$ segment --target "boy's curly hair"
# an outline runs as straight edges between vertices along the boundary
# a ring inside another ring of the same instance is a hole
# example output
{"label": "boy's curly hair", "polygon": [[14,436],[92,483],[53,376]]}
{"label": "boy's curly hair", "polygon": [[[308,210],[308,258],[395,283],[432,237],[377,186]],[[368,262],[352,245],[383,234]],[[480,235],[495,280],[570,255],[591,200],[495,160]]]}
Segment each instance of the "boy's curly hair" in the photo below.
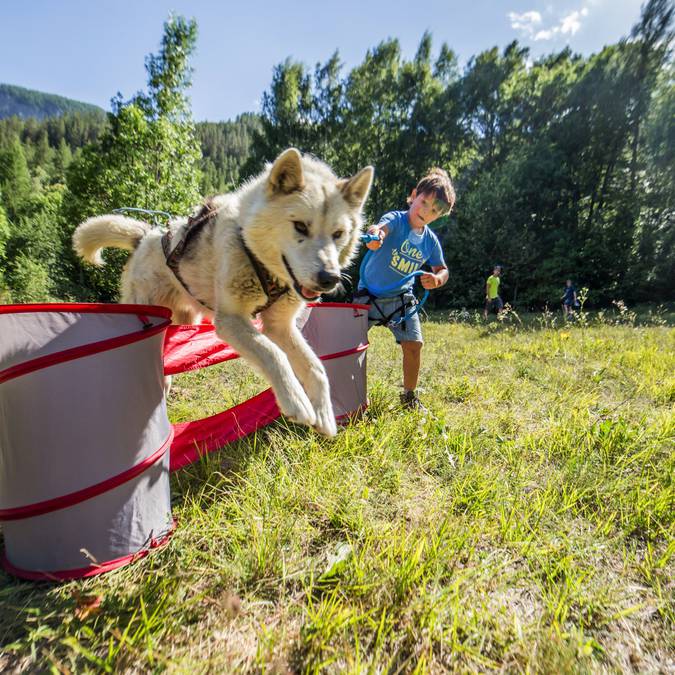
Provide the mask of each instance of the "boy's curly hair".
{"label": "boy's curly hair", "polygon": [[[455,203],[456,199],[455,191],[449,175],[444,169],[437,167],[433,167],[428,172],[417,184],[416,189],[416,194],[432,194],[437,199],[446,205],[443,211],[443,215],[449,214]],[[413,200],[409,198],[408,200],[409,204]]]}

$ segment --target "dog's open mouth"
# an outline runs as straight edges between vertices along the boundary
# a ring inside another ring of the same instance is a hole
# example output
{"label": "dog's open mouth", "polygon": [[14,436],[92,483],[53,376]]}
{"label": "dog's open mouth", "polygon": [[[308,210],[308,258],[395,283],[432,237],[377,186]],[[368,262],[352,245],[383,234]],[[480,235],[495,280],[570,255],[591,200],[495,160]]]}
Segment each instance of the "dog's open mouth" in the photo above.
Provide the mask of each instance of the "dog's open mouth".
{"label": "dog's open mouth", "polygon": [[308,300],[314,300],[318,298],[322,293],[313,290],[305,286],[296,286],[295,290],[299,293],[302,297]]}
{"label": "dog's open mouth", "polygon": [[291,267],[285,257],[286,256],[282,256],[286,268],[293,282],[293,287],[296,293],[304,299],[310,301],[315,300],[320,297],[321,293],[325,291],[317,290],[301,285],[293,272]]}

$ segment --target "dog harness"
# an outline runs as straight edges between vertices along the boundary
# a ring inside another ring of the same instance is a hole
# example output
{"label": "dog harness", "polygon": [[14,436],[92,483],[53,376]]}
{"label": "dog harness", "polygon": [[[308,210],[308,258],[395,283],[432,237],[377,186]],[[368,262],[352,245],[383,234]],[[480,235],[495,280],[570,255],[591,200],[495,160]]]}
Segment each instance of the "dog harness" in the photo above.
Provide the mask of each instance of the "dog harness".
{"label": "dog harness", "polygon": [[181,275],[179,269],[179,263],[186,250],[188,245],[201,231],[206,224],[218,213],[212,201],[207,200],[196,214],[188,218],[187,225],[183,228],[183,232],[182,236],[172,248],[172,232],[169,228],[166,233],[162,236],[161,242],[167,265],[171,270],[176,278],[186,291],[202,305],[212,311],[214,310],[206,303],[195,296],[190,290],[187,284]]}
{"label": "dog harness", "polygon": [[[195,215],[188,218],[187,224],[183,229],[182,236],[172,248],[172,233],[169,229],[163,236],[161,242],[167,265],[188,294],[209,310],[214,311],[209,305],[195,296],[190,289],[180,273],[179,268],[180,261],[191,241],[200,233],[204,226],[216,216],[218,211],[212,200],[207,200]],[[248,247],[244,241],[241,229],[239,229],[238,236],[241,244],[255,272],[264,293],[267,297],[267,302],[255,309],[253,315],[265,310],[290,290],[289,286],[279,282],[253,253]],[[288,266],[284,258],[284,263]]]}
{"label": "dog harness", "polygon": [[239,233],[239,238],[243,248],[257,276],[262,289],[268,299],[266,303],[254,310],[253,315],[266,310],[285,294],[289,293],[290,289],[288,285],[282,284],[276,279],[248,247],[244,241],[242,233],[240,228]]}

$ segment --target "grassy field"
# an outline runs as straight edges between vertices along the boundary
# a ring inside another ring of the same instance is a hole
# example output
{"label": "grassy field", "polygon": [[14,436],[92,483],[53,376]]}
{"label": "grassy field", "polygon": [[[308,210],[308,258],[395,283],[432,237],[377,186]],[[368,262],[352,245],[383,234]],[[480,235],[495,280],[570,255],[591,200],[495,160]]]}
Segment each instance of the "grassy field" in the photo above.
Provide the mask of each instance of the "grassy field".
{"label": "grassy field", "polygon": [[[369,363],[370,408],[364,418],[331,440],[281,422],[178,473],[173,479],[173,503],[179,526],[170,544],[134,565],[93,580],[57,586],[19,582],[0,572],[0,670],[22,672],[267,672],[433,673],[451,671],[568,672],[675,672],[674,562],[675,330],[666,316],[650,314],[645,326],[622,308],[566,326],[551,314],[484,323],[468,313],[438,314],[426,323],[421,395],[430,414],[403,412],[398,406],[401,355],[386,329],[372,330]],[[176,378],[169,404],[172,421],[203,417],[262,389],[262,383],[238,362]]]}

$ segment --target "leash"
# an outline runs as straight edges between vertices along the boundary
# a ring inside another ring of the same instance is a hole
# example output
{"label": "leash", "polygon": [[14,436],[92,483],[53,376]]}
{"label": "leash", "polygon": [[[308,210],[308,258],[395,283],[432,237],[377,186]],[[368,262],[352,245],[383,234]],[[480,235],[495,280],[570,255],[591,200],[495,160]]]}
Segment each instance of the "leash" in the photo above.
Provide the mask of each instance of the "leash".
{"label": "leash", "polygon": [[[428,289],[424,289],[423,297],[415,303],[411,311],[405,313],[397,319],[393,319],[386,323],[389,327],[394,327],[418,314],[427,300],[430,292]],[[422,277],[425,273],[421,269],[402,278],[401,281],[389,286],[379,288],[369,287],[369,291],[376,297],[381,297],[382,295],[400,288],[401,284],[417,277]]]}
{"label": "leash", "polygon": [[172,219],[174,216],[168,212],[156,210],[152,210],[134,207],[121,207],[113,210],[111,212],[117,214],[132,213],[141,213],[152,217],[154,226],[159,226],[163,224],[158,222],[160,216],[168,221]]}

